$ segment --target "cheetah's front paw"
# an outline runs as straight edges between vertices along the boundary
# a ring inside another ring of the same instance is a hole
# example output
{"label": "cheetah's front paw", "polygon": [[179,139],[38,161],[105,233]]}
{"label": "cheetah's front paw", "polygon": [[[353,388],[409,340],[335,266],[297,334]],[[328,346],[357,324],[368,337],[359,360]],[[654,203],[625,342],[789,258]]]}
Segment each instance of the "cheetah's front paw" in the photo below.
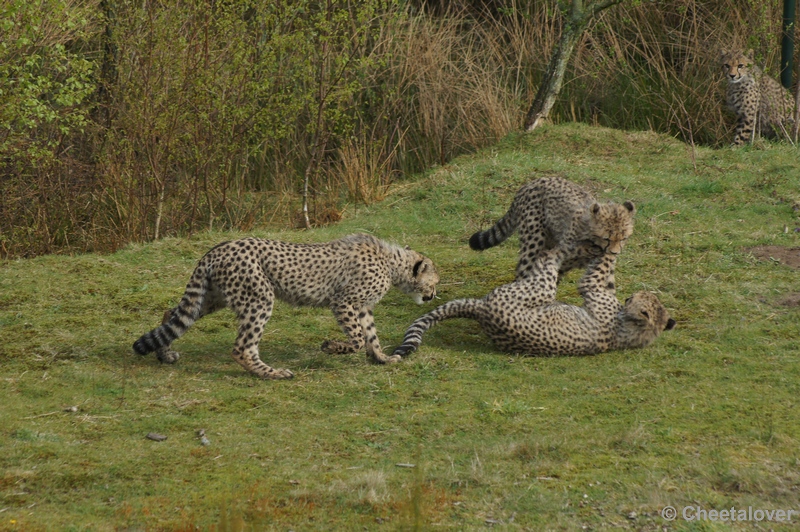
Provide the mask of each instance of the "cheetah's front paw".
{"label": "cheetah's front paw", "polygon": [[284,379],[290,379],[294,377],[294,374],[290,370],[281,368],[271,368],[267,371],[258,373],[258,376],[263,379],[275,380]]}
{"label": "cheetah's front paw", "polygon": [[379,364],[393,364],[402,361],[402,357],[398,355],[393,355],[389,356],[382,354],[380,356],[372,354],[372,356],[368,356],[368,358],[372,363]]}

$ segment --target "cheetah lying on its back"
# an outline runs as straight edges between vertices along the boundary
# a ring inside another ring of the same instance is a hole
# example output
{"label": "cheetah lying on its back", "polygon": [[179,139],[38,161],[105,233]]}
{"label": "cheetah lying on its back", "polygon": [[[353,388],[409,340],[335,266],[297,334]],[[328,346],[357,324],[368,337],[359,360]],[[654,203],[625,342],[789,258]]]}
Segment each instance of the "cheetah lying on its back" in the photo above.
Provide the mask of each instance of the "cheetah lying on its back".
{"label": "cheetah lying on its back", "polygon": [[573,250],[563,261],[559,273],[563,274],[574,268],[585,268],[592,259],[606,253],[619,254],[626,240],[633,232],[634,203],[627,201],[621,205],[613,203],[599,204],[590,193],[576,184],[556,176],[535,179],[519,189],[507,213],[497,221],[493,227],[473,234],[468,243],[473,250],[483,250],[501,243],[518,229],[520,244],[519,259],[516,271],[516,279],[520,280],[528,276],[539,254],[544,250],[567,246]]}
{"label": "cheetah lying on its back", "polygon": [[756,66],[752,64],[753,50],[743,53],[739,50],[722,51],[720,58],[723,71],[728,82],[726,94],[727,107],[737,115],[737,124],[733,145],[740,146],[751,141],[754,129],[767,138],[786,135],[794,129],[792,115],[795,105],[794,100],[786,89],[781,86],[777,81],[766,75]]}
{"label": "cheetah lying on its back", "polygon": [[258,346],[266,324],[272,314],[275,297],[298,306],[329,306],[350,341],[325,341],[322,350],[329,353],[347,353],[359,350],[366,344],[367,353],[378,363],[397,362],[401,357],[387,356],[382,352],[375,330],[373,309],[392,285],[411,295],[420,303],[433,299],[439,276],[431,260],[415,251],[390,244],[368,235],[355,234],[328,243],[316,244],[297,244],[250,238],[222,243],[211,249],[199,262],[177,307],[167,312],[161,326],[145,334],[134,343],[133,350],[143,355],[155,350],[160,361],[173,364],[180,356],[168,347],[199,318],[227,306],[238,315],[239,329],[232,356],[245,369],[263,378],[277,379],[293,377],[291,370],[273,368],[260,360]]}
{"label": "cheetah lying on its back", "polygon": [[454,318],[468,318],[477,320],[483,330],[500,349],[508,352],[532,355],[591,355],[609,350],[635,348],[647,346],[663,331],[672,329],[676,324],[654,294],[643,291],[635,293],[622,306],[616,298],[614,280],[615,255],[608,253],[592,260],[579,283],[579,292],[585,301],[582,307],[556,302],[558,272],[564,258],[569,252],[556,249],[544,252],[534,263],[529,276],[497,288],[481,299],[465,299],[450,301],[419,318],[407,329],[403,344],[394,350],[394,354],[404,356],[416,350],[421,343],[424,332],[443,320]]}

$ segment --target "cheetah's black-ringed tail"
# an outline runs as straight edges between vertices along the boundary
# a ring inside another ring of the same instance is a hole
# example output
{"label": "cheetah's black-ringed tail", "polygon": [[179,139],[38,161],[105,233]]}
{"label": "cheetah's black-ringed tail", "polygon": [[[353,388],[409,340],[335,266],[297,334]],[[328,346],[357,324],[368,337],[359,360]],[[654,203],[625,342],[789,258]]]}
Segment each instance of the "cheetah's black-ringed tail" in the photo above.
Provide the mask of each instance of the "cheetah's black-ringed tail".
{"label": "cheetah's black-ringed tail", "polygon": [[423,334],[435,325],[444,320],[454,318],[466,318],[477,319],[479,313],[483,304],[483,299],[460,299],[451,301],[440,306],[417,319],[409,326],[405,334],[403,343],[394,350],[393,355],[399,355],[404,357],[415,351],[421,344]]}
{"label": "cheetah's black-ringed tail", "polygon": [[517,228],[517,222],[514,216],[510,210],[491,227],[484,231],[478,231],[471,236],[469,242],[470,248],[477,251],[481,251],[499,245],[515,232]]}
{"label": "cheetah's black-ringed tail", "polygon": [[201,262],[195,270],[188,284],[185,292],[177,307],[170,311],[170,317],[160,326],[141,336],[133,345],[134,351],[140,355],[144,355],[169,345],[175,340],[183,335],[200,316],[204,300],[210,285],[209,273],[207,267]]}

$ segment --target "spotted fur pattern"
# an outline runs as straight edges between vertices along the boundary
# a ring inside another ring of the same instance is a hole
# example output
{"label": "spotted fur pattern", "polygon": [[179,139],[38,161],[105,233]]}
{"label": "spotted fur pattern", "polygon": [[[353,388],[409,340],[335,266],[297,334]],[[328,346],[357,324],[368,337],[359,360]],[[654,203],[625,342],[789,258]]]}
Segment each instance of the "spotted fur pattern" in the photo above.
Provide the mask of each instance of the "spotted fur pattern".
{"label": "spotted fur pattern", "polygon": [[133,350],[142,355],[155,351],[159,360],[166,363],[175,363],[180,355],[170,349],[171,343],[185,332],[199,318],[227,306],[238,316],[239,328],[232,355],[235,360],[247,370],[263,378],[273,379],[290,378],[294,374],[290,370],[272,368],[260,359],[258,347],[265,325],[271,316],[275,298],[300,306],[330,307],[349,341],[331,340],[324,342],[321,349],[328,353],[350,353],[365,348],[376,363],[392,363],[401,359],[397,356],[386,356],[381,349],[374,324],[373,309],[392,285],[412,295],[419,304],[435,297],[439,275],[430,259],[412,250],[387,243],[369,235],[357,234],[323,244],[299,244],[253,238],[249,238],[222,243],[211,249],[198,263],[178,306],[166,312],[161,326],[145,334],[134,343]]}
{"label": "spotted fur pattern", "polygon": [[634,203],[627,201],[621,205],[613,203],[598,203],[588,191],[576,184],[556,176],[551,176],[533,180],[519,189],[508,211],[491,228],[473,234],[468,243],[473,250],[483,250],[501,243],[516,231],[519,231],[520,248],[516,276],[517,280],[527,277],[541,251],[560,247],[572,250],[561,265],[561,274],[575,268],[585,268],[591,260],[605,253],[618,254],[633,231]]}
{"label": "spotted fur pattern", "polygon": [[722,51],[720,58],[723,72],[728,82],[726,94],[727,107],[737,116],[737,124],[734,137],[733,146],[740,146],[751,142],[754,131],[767,138],[786,136],[792,131],[794,122],[792,116],[795,103],[789,92],[776,81],[763,73],[761,69],[754,65],[752,60],[753,50],[744,53],[740,50]]}
{"label": "spotted fur pattern", "polygon": [[547,250],[536,260],[529,276],[499,287],[481,299],[463,299],[451,301],[418,318],[406,331],[403,344],[394,350],[394,355],[406,356],[418,348],[426,331],[439,322],[453,318],[467,318],[477,320],[483,330],[502,351],[531,355],[592,355],[610,350],[646,347],[663,331],[674,328],[675,322],[654,294],[647,292],[637,292],[621,305],[616,298],[614,271],[616,256],[609,252],[591,261],[579,283],[579,292],[585,301],[582,307],[556,302],[557,281],[560,265],[567,253],[562,249]]}

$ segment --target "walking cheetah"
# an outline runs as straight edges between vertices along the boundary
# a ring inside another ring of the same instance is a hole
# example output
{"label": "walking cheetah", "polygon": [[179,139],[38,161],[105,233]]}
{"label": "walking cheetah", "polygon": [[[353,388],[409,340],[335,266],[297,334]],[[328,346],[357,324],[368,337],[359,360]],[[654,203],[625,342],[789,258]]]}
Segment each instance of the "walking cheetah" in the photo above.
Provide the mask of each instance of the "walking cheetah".
{"label": "walking cheetah", "polygon": [[736,114],[737,120],[733,146],[741,146],[751,141],[754,129],[763,136],[769,138],[788,135],[793,127],[792,113],[796,103],[787,90],[782,87],[777,81],[766,75],[752,62],[753,50],[743,53],[741,50],[721,51],[720,61],[727,81],[726,101],[728,108]]}
{"label": "walking cheetah", "polygon": [[387,243],[369,235],[355,234],[328,243],[314,244],[298,244],[253,238],[224,242],[211,249],[199,262],[177,307],[166,312],[161,326],[143,335],[134,343],[133,348],[140,356],[156,350],[160,362],[175,363],[180,355],[169,348],[171,343],[183,334],[199,318],[227,306],[237,314],[239,329],[232,354],[234,359],[247,370],[263,378],[278,379],[294,377],[290,370],[273,368],[260,360],[258,346],[266,324],[272,313],[275,298],[300,306],[329,306],[349,341],[328,340],[321,345],[326,353],[350,353],[361,349],[366,343],[366,350],[376,363],[392,363],[400,360],[400,356],[387,356],[382,352],[376,333],[372,310],[392,285],[409,294],[420,304],[434,298],[439,277],[432,260],[412,250]]}
{"label": "walking cheetah", "polygon": [[535,179],[519,189],[507,213],[497,221],[492,228],[474,233],[468,243],[473,250],[483,250],[501,243],[518,229],[520,244],[519,259],[516,271],[516,279],[520,280],[528,276],[538,255],[544,250],[567,246],[574,251],[562,262],[560,275],[574,268],[585,268],[591,260],[605,253],[619,254],[633,230],[634,204],[628,200],[621,205],[613,203],[598,203],[588,191],[576,184],[556,176]]}
{"label": "walking cheetah", "polygon": [[610,252],[592,260],[579,283],[579,292],[585,301],[582,307],[556,302],[557,280],[561,261],[570,252],[562,249],[546,250],[537,258],[527,277],[497,288],[481,299],[463,299],[451,301],[418,318],[406,331],[403,344],[394,350],[395,355],[406,356],[418,348],[421,343],[424,332],[443,320],[454,318],[468,318],[477,320],[483,330],[502,351],[531,355],[591,355],[615,349],[637,348],[647,346],[663,331],[672,329],[676,323],[654,294],[643,291],[635,293],[622,305],[616,300],[614,274],[616,256]]}

